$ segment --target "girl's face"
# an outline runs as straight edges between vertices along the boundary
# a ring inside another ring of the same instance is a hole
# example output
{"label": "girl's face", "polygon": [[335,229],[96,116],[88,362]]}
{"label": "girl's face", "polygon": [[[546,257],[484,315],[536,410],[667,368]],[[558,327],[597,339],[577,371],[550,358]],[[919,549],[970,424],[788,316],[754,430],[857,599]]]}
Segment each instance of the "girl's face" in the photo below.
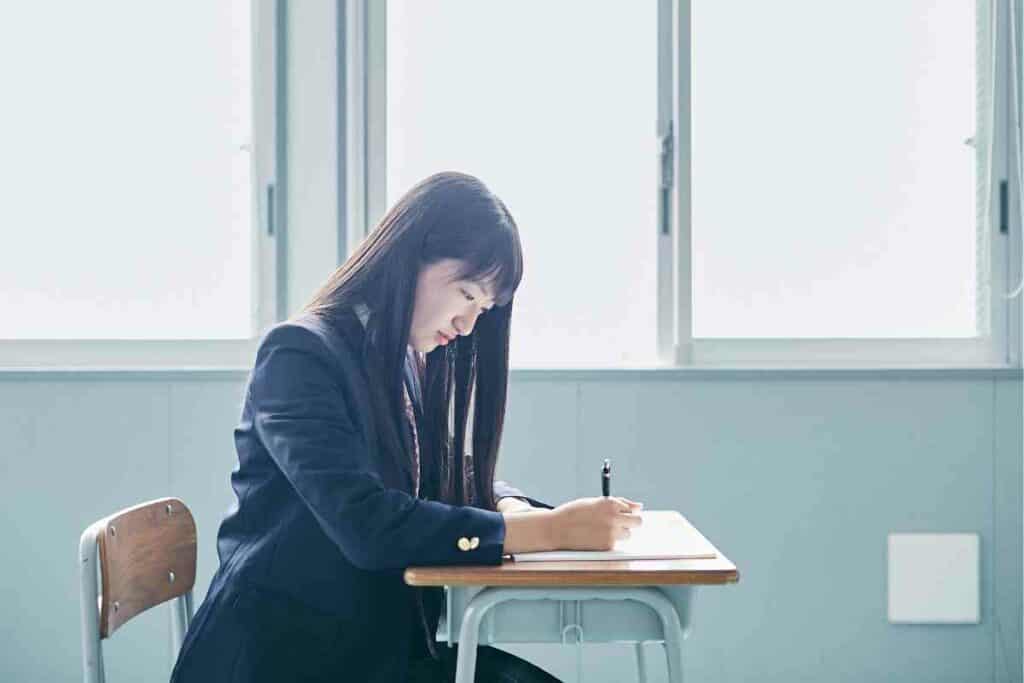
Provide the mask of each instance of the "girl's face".
{"label": "girl's face", "polygon": [[479,316],[494,305],[493,294],[485,284],[467,280],[454,280],[460,261],[453,259],[445,259],[436,263],[423,267],[418,276],[409,344],[417,351],[427,353],[459,335],[467,335],[471,333]]}

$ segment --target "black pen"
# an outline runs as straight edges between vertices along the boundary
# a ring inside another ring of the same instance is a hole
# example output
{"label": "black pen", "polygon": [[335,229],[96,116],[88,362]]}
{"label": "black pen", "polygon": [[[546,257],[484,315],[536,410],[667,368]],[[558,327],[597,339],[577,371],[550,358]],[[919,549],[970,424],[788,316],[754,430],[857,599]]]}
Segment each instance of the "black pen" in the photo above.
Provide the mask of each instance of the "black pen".
{"label": "black pen", "polygon": [[607,497],[611,494],[610,493],[611,464],[609,459],[605,459],[601,471],[602,496]]}

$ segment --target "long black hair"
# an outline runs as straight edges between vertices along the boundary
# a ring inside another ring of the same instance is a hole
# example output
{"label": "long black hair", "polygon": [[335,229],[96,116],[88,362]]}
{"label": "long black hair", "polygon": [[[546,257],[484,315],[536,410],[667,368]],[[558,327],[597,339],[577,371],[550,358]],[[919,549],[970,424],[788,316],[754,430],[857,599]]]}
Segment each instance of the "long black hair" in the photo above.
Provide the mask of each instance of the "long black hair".
{"label": "long black hair", "polygon": [[[471,334],[459,337],[427,354],[420,431],[421,490],[435,490],[442,501],[494,510],[493,481],[503,426],[507,390],[510,323],[514,293],[522,277],[522,255],[517,226],[505,205],[478,178],[458,172],[441,172],[422,180],[401,197],[345,263],[331,275],[303,310],[335,322],[359,303],[369,308],[363,356],[370,376],[372,403],[381,444],[402,470],[412,461],[404,425],[403,370],[406,359],[419,270],[446,258],[462,262],[454,278],[488,284],[496,300],[491,310],[480,315]],[[470,399],[473,403],[471,459],[466,460],[465,441]]]}

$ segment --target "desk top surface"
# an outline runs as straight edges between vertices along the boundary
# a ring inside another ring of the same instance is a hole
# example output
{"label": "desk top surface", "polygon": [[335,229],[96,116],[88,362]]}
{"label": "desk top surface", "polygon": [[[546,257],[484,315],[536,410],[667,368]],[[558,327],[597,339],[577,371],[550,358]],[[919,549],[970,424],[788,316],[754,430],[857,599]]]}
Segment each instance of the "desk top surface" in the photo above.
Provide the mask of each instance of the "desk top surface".
{"label": "desk top surface", "polygon": [[506,558],[500,566],[478,565],[411,567],[404,570],[405,583],[415,586],[566,586],[601,585],[634,586],[686,584],[694,585],[735,583],[740,579],[736,566],[720,553],[714,559],[703,559],[604,561],[515,562]]}

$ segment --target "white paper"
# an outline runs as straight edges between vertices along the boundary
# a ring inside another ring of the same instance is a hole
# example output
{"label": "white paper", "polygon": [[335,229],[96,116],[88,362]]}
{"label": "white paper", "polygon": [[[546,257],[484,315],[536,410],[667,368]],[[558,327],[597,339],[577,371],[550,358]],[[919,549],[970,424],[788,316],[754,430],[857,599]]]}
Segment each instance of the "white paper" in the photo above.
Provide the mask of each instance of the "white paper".
{"label": "white paper", "polygon": [[717,556],[714,546],[678,512],[669,510],[641,511],[643,521],[641,525],[632,529],[631,537],[617,542],[611,551],[550,551],[518,553],[512,555],[513,560],[518,562],[541,561],[585,561],[608,560],[671,559],[711,559]]}

